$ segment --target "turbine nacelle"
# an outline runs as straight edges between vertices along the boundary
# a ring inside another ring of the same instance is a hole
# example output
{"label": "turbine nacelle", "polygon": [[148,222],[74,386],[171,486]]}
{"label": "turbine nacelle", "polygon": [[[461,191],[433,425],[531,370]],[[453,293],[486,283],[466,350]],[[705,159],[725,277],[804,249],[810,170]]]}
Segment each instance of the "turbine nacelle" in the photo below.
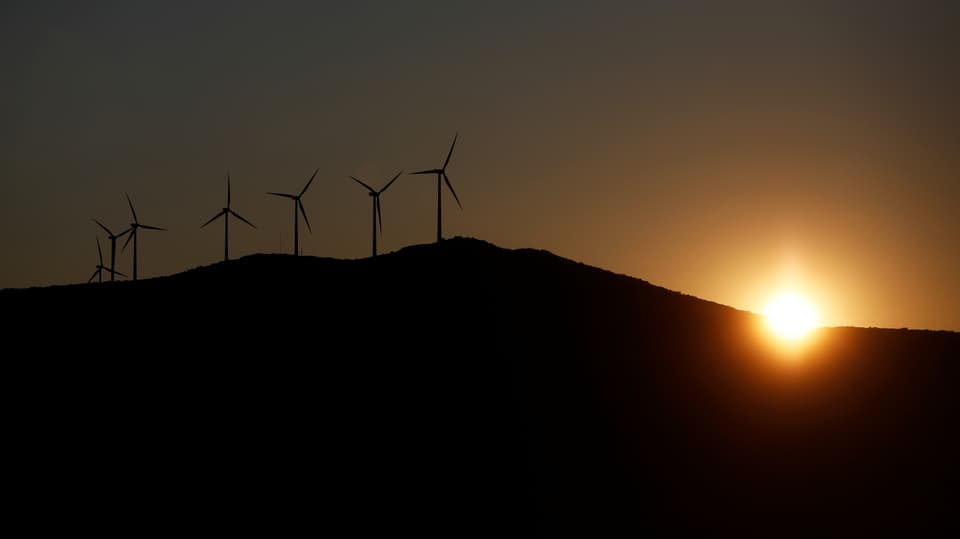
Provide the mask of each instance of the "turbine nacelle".
{"label": "turbine nacelle", "polygon": [[126,277],[125,274],[103,265],[103,259],[101,247],[98,236],[96,240],[98,252],[98,263],[95,267],[95,271],[88,280],[87,283],[91,283],[94,278],[99,278],[102,283],[102,272],[106,271],[112,275],[110,276],[120,275]]}
{"label": "turbine nacelle", "polygon": [[103,229],[107,234],[108,238],[112,241],[117,239],[127,233],[129,231],[125,231],[118,235],[113,234],[112,231],[99,221],[94,218],[90,219]]}
{"label": "turbine nacelle", "polygon": [[129,235],[121,251],[123,252],[129,244],[132,239],[134,243],[133,266],[133,280],[137,280],[138,276],[137,267],[137,244],[138,230],[141,229],[165,231],[165,228],[140,224],[132,202],[128,194],[125,194],[134,221],[130,224]]}
{"label": "turbine nacelle", "polygon": [[231,209],[231,179],[228,172],[227,181],[227,197],[226,206],[219,212],[202,225],[200,229],[205,227],[221,217],[224,217],[224,261],[229,260],[229,219],[231,215],[252,227],[257,228],[254,224],[243,217]]}
{"label": "turbine nacelle", "polygon": [[309,231],[313,232],[304,206],[301,199],[311,185],[319,171],[318,167],[298,195],[294,195],[286,193],[272,192],[268,192],[265,194],[290,199],[294,201],[295,224],[294,229],[294,255],[299,255],[299,235],[298,231],[299,217],[302,216]]}
{"label": "turbine nacelle", "polygon": [[442,188],[441,179],[453,195],[459,207],[462,209],[462,205],[445,171],[451,159],[458,137],[458,133],[456,133],[447,156],[441,168],[429,169],[411,173],[416,175],[437,174],[437,241],[442,241],[442,217],[441,200]]}
{"label": "turbine nacelle", "polygon": [[380,195],[386,191],[403,173],[401,169],[385,186],[378,191],[374,189],[366,182],[353,176],[348,177],[368,190],[368,196],[372,198],[373,206],[373,256],[377,255],[376,241],[378,228],[380,236],[382,237],[382,216],[380,200]]}

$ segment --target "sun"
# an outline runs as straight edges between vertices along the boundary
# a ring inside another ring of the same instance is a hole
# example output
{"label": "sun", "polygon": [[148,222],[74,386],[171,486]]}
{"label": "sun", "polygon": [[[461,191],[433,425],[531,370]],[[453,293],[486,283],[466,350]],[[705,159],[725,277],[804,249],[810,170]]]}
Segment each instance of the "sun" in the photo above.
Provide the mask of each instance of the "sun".
{"label": "sun", "polygon": [[768,304],[764,312],[771,330],[780,337],[791,341],[800,339],[807,335],[818,323],[817,316],[812,304],[799,294],[793,293],[783,293],[772,299]]}

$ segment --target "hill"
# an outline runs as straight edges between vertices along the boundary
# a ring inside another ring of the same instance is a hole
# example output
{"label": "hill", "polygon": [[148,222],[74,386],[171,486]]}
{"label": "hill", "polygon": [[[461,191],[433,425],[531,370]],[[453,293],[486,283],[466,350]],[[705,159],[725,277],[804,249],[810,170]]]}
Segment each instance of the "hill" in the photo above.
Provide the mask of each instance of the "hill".
{"label": "hill", "polygon": [[290,532],[347,530],[355,535],[411,530],[419,535],[510,534],[580,535],[624,532],[839,530],[921,530],[952,523],[950,501],[956,482],[960,333],[849,328],[820,329],[804,351],[786,351],[767,339],[757,316],[534,250],[506,250],[478,240],[458,238],[359,261],[262,254],[145,281],[0,291],[11,412],[7,443],[17,501],[13,509],[39,530],[55,526],[106,529]]}

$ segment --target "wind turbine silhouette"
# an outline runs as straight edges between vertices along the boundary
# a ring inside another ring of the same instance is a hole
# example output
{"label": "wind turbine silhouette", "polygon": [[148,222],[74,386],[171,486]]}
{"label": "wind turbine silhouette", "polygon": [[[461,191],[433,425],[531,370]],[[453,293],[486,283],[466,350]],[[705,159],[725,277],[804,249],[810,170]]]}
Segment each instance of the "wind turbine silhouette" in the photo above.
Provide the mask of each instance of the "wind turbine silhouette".
{"label": "wind turbine silhouette", "polygon": [[284,193],[268,192],[265,194],[292,199],[294,202],[294,255],[299,256],[299,215],[302,214],[309,231],[312,232],[301,198],[307,190],[318,173],[319,169],[318,167],[298,195],[293,195]]}
{"label": "wind turbine silhouette", "polygon": [[231,198],[230,176],[228,172],[227,183],[227,205],[217,214],[200,227],[203,228],[222,216],[224,219],[224,261],[229,260],[229,216],[232,215],[254,228],[256,228],[256,226],[235,212],[230,208]]}
{"label": "wind turbine silhouette", "polygon": [[[115,281],[115,274],[123,275],[123,274],[115,271],[115,263],[116,243],[118,239],[129,233],[133,229],[129,228],[123,232],[117,235],[113,234],[108,228],[96,219],[91,219],[106,232],[111,242],[111,265],[109,270],[111,275],[111,281]],[[99,248],[99,242],[98,244],[98,250]]]}
{"label": "wind turbine silhouette", "polygon": [[380,195],[384,192],[401,176],[404,170],[400,170],[380,191],[375,190],[366,183],[355,177],[351,176],[349,177],[367,189],[369,195],[372,199],[373,205],[373,238],[372,242],[373,250],[373,257],[377,256],[377,242],[378,220],[379,222],[379,231],[382,238],[382,219],[380,201]]}
{"label": "wind turbine silhouette", "polygon": [[158,227],[140,224],[137,217],[135,210],[129,195],[125,193],[133,218],[134,222],[130,224],[130,228],[122,234],[130,233],[121,251],[125,251],[132,238],[133,242],[133,267],[132,278],[135,282],[138,278],[138,230],[142,228],[144,229],[165,231],[165,228]]}
{"label": "wind turbine silhouette", "polygon": [[441,177],[453,195],[459,207],[462,209],[462,206],[452,185],[445,171],[449,163],[458,137],[458,133],[456,133],[452,144],[442,168],[425,170],[411,173],[412,175],[429,174],[437,174],[437,242],[442,241],[442,229],[441,194],[442,192]]}
{"label": "wind turbine silhouette", "polygon": [[115,273],[123,276],[127,276],[122,273],[114,271],[114,269],[105,267],[103,264],[102,252],[98,236],[96,240],[97,242],[98,254],[99,262],[93,275],[88,279],[87,283],[90,283],[94,278],[98,278],[98,282],[102,284],[102,271],[108,271],[111,275],[111,281],[114,281],[113,277]]}

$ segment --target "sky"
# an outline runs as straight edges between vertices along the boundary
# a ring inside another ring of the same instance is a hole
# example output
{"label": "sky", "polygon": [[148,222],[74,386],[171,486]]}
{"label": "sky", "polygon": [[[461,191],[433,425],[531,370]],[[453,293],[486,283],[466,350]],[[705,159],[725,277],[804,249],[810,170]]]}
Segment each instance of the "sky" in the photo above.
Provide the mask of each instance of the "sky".
{"label": "sky", "polygon": [[[318,177],[303,199],[313,231],[300,230],[304,254],[355,259],[370,255],[370,197],[347,177],[354,174],[379,188],[397,172],[439,167],[456,132],[460,135],[448,172],[464,210],[444,192],[444,236],[473,236],[509,248],[534,247],[737,308],[760,311],[773,295],[790,289],[812,300],[823,324],[960,330],[960,65],[960,9],[950,2],[571,1],[538,2],[159,2],[4,2],[0,9],[0,235],[0,288],[84,282],[97,265],[95,218],[120,231],[131,221],[124,194],[129,192],[141,222],[170,229],[140,235],[140,277],[165,275],[216,262],[223,256],[222,224],[199,227],[224,206],[226,173],[233,178],[233,208],[259,228],[231,222],[231,255],[291,251],[293,222],[290,202],[265,195],[265,191],[298,192],[316,168]],[[436,177],[404,175],[383,197],[383,251],[435,240]],[[118,270],[130,273],[130,250],[118,257]]]}

